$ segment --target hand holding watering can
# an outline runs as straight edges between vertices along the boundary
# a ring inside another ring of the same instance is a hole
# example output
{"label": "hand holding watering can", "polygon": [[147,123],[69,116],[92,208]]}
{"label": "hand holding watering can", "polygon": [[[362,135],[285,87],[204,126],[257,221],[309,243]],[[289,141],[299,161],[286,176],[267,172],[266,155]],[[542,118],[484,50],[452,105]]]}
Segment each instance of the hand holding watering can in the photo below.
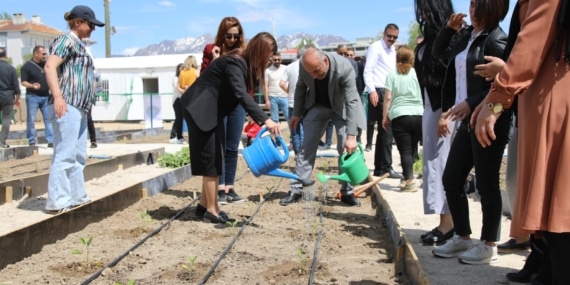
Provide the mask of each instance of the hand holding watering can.
{"label": "hand holding watering can", "polygon": [[314,181],[304,181],[294,174],[280,170],[279,167],[289,159],[289,151],[283,139],[280,135],[275,136],[277,141],[278,139],[283,150],[283,155],[270,135],[262,137],[262,135],[269,130],[265,126],[257,135],[251,145],[244,149],[242,153],[245,161],[256,178],[262,175],[267,175],[294,179],[300,181],[305,186],[313,185]]}
{"label": "hand holding watering can", "polygon": [[266,128],[271,134],[276,135],[280,135],[280,126],[272,120],[271,119],[267,119],[264,123]]}

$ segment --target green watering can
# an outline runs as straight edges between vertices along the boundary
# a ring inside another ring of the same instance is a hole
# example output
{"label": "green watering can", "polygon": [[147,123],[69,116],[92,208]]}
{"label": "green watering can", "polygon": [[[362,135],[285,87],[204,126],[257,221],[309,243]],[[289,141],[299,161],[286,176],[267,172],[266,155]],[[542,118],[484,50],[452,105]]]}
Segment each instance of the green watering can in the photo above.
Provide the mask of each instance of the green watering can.
{"label": "green watering can", "polygon": [[344,181],[349,183],[353,185],[357,185],[361,183],[367,179],[369,174],[369,170],[365,163],[362,146],[361,144],[358,144],[358,151],[356,151],[351,154],[345,153],[341,156],[340,167],[343,173],[339,175],[325,175],[321,173],[323,172],[317,174],[318,180],[325,184],[329,179]]}

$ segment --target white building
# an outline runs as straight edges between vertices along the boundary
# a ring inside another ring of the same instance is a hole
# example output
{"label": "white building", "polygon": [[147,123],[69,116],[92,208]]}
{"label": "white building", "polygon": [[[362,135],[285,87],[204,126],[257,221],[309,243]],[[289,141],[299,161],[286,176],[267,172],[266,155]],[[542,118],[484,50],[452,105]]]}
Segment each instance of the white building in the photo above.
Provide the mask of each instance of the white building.
{"label": "white building", "polygon": [[47,49],[56,37],[64,33],[61,31],[42,24],[40,16],[34,16],[28,21],[23,13],[13,14],[13,20],[0,20],[0,47],[5,47],[7,51],[7,56],[11,58],[13,66],[18,66],[24,63],[24,57],[32,55],[34,46],[43,45]]}
{"label": "white building", "polygon": [[[139,56],[129,57],[95,58],[95,65],[101,76],[103,88],[103,94],[97,97],[96,104],[92,110],[93,121],[142,121],[151,117],[158,121],[174,119],[174,112],[172,107],[173,99],[173,81],[176,66],[187,58],[190,54],[178,54],[174,55]],[[193,54],[199,64],[202,59],[202,54]],[[157,124],[151,127],[159,127]]]}

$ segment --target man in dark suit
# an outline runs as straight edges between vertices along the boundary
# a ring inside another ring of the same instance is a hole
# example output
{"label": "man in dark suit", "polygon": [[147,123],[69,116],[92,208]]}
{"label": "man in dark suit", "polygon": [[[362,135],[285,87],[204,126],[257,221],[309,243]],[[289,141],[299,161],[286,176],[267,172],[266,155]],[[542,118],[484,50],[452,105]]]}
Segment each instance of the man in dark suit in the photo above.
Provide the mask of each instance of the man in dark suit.
{"label": "man in dark suit", "polygon": [[[332,119],[337,135],[337,149],[340,155],[345,151],[352,153],[357,147],[356,137],[358,128],[365,129],[366,125],[363,108],[356,87],[354,69],[348,60],[342,56],[330,53],[325,53],[315,48],[308,48],[301,61],[299,76],[296,87],[294,108],[289,127],[294,130],[303,116],[303,126],[306,131],[300,152],[297,156],[295,171],[302,181],[309,181],[314,165],[319,142],[326,128],[328,122]],[[302,196],[302,182],[293,179],[290,184],[291,189],[287,196],[279,202],[283,206],[291,204],[299,200]],[[361,204],[354,198],[352,185],[342,181],[341,186],[342,202],[352,206]],[[308,88],[309,92],[305,92]]]}

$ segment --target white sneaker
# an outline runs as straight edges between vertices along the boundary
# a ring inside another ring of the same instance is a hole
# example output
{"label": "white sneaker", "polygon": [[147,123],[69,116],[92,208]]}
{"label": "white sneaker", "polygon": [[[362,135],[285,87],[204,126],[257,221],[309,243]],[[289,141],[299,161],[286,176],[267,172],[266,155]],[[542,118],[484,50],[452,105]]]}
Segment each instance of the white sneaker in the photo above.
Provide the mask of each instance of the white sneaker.
{"label": "white sneaker", "polygon": [[457,256],[461,252],[468,250],[469,246],[472,244],[472,240],[463,240],[460,236],[456,235],[448,240],[442,245],[435,247],[431,252],[436,256],[446,258],[451,258]]}
{"label": "white sneaker", "polygon": [[169,139],[169,143],[174,144],[178,143],[177,142],[177,138],[171,138],[173,139]]}
{"label": "white sneaker", "polygon": [[184,144],[184,139],[180,139],[176,140],[176,143],[179,144]]}
{"label": "white sneaker", "polygon": [[498,261],[497,246],[489,246],[480,241],[475,241],[468,247],[470,248],[459,256],[459,261],[466,264],[489,264]]}

